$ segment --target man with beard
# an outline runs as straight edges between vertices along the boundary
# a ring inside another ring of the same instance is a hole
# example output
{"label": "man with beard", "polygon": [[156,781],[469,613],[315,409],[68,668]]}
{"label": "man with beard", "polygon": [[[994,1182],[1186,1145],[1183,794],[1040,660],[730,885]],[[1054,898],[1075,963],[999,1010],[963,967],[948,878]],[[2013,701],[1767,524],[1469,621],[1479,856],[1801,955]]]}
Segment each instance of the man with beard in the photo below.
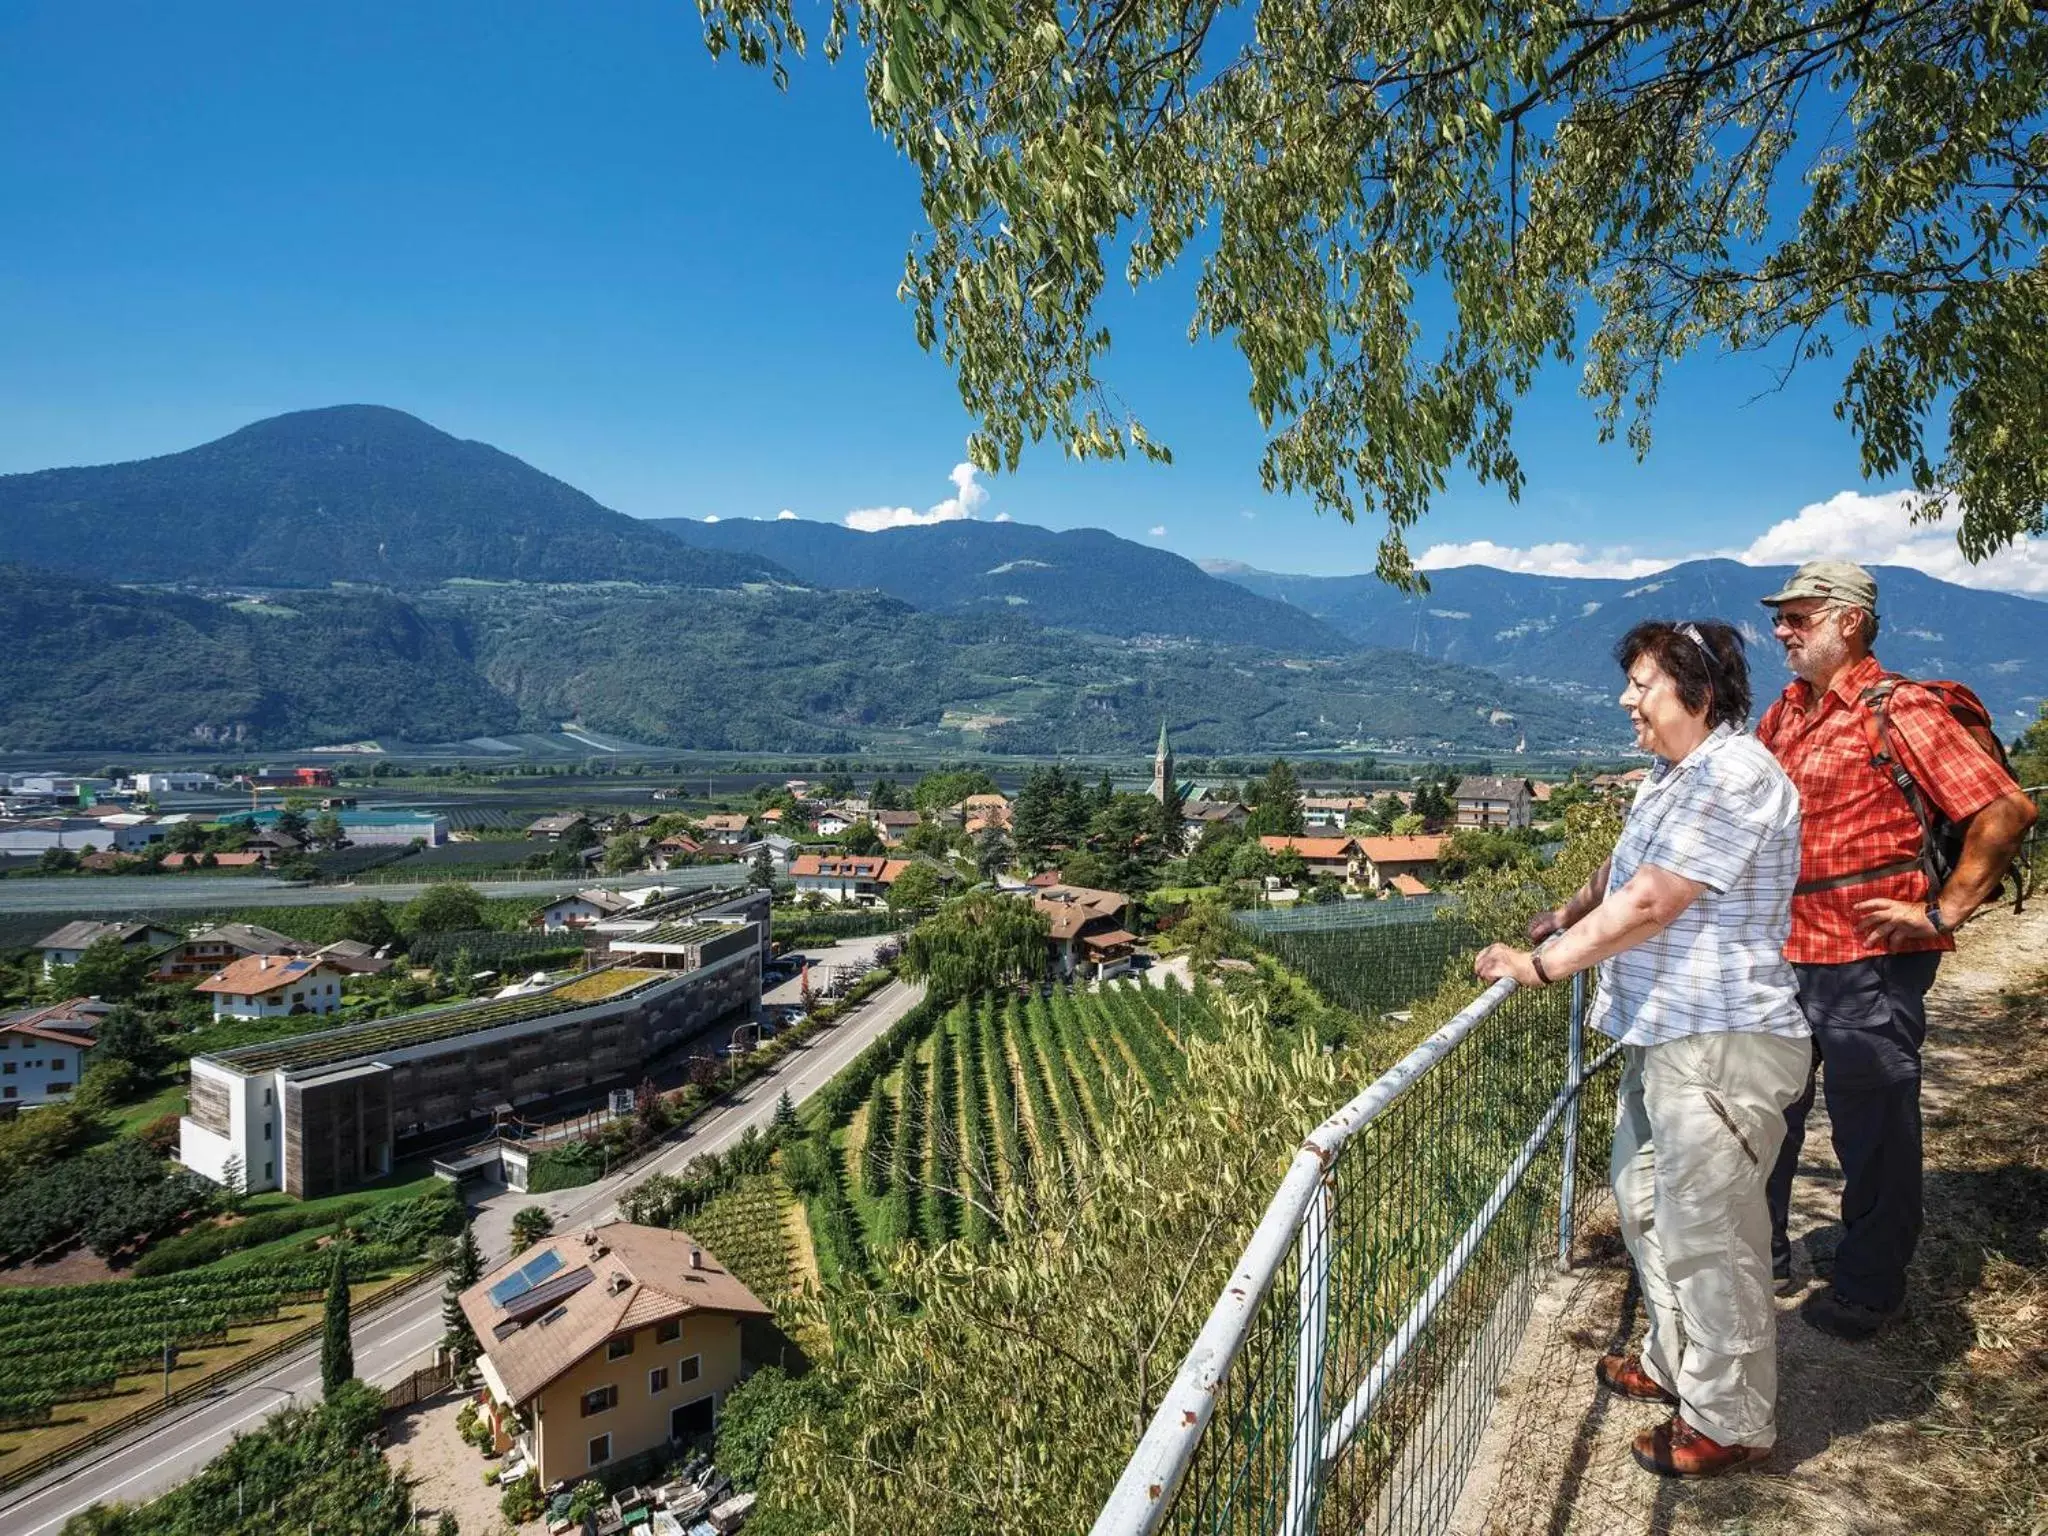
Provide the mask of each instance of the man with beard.
{"label": "man with beard", "polygon": [[[1814,1326],[1840,1339],[1866,1339],[1903,1313],[1907,1269],[1922,1227],[1921,1053],[1925,1032],[1924,996],[1954,933],[1996,890],[2035,814],[2029,798],[1931,690],[1900,680],[1882,705],[1866,693],[1889,678],[1870,650],[1878,630],[1877,587],[1867,570],[1844,561],[1803,564],[1784,588],[1764,599],[1795,679],[1768,711],[1756,731],[1799,790],[1802,810],[1802,860],[1785,957],[1795,966],[1800,1006],[1813,1032],[1815,1066],[1825,1064],[1826,1101],[1843,1178],[1841,1236],[1830,1286],[1807,1297],[1800,1312]],[[1792,1290],[1787,1208],[1815,1088],[1812,1077],[1786,1113],[1787,1134],[1768,1185],[1774,1271],[1782,1292]],[[1928,871],[1921,818],[1875,748],[1885,737],[1930,810],[1965,830],[1960,856],[1938,889]],[[1873,734],[1879,706],[1887,730]]]}

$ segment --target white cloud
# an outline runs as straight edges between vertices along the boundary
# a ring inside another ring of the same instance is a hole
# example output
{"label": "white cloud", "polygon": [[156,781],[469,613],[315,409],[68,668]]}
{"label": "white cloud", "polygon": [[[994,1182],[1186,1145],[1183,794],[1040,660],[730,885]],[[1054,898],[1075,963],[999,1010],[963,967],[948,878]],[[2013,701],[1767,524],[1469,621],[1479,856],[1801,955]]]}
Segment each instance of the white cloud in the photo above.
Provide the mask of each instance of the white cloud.
{"label": "white cloud", "polygon": [[1554,542],[1519,549],[1484,540],[1458,544],[1440,544],[1429,547],[1414,561],[1418,568],[1428,570],[1467,565],[1483,565],[1522,573],[1575,577],[1611,577],[1631,579],[1665,569],[1674,562],[1670,559],[1636,556],[1623,547],[1591,551],[1582,543]]}
{"label": "white cloud", "polygon": [[718,515],[707,515],[702,521],[708,524],[716,524],[722,520]]}
{"label": "white cloud", "polygon": [[1976,566],[1964,559],[1956,543],[1953,515],[1939,523],[1914,524],[1910,518],[1910,492],[1845,492],[1809,505],[1773,524],[1744,547],[1702,550],[1675,557],[1645,555],[1627,546],[1593,548],[1565,541],[1516,548],[1486,540],[1432,545],[1415,560],[1425,570],[1473,564],[1532,574],[1638,580],[1686,560],[1724,558],[1752,565],[1796,565],[1815,558],[1849,559],[1868,565],[1899,565],[1966,587],[2048,596],[2048,541],[2022,539]]}
{"label": "white cloud", "polygon": [[1149,530],[1149,536],[1156,539],[1162,539],[1166,537],[1167,530],[1164,524],[1152,526]]}
{"label": "white cloud", "polygon": [[783,509],[778,514],[776,520],[779,521],[798,520],[798,516],[793,510],[787,509]]}
{"label": "white cloud", "polygon": [[1011,515],[1006,512],[1000,513],[992,520],[997,524],[1006,523],[1013,521]]}
{"label": "white cloud", "polygon": [[2048,543],[2022,538],[1976,566],[1965,560],[1956,542],[1953,511],[1938,523],[1912,523],[1909,493],[1901,491],[1872,494],[1844,491],[1829,499],[1803,507],[1791,518],[1776,523],[1735,556],[1748,564],[1794,564],[1819,557],[1846,559],[1869,565],[1900,565],[1962,586],[2048,596]]}
{"label": "white cloud", "polygon": [[978,470],[972,463],[962,462],[953,467],[949,477],[955,489],[954,494],[920,513],[908,506],[864,508],[848,512],[843,519],[844,525],[855,530],[872,532],[893,528],[919,526],[973,518],[988,498],[988,490],[977,481]]}
{"label": "white cloud", "polygon": [[1256,520],[1258,515],[1254,510],[1241,510],[1240,515],[1244,520],[1251,521]]}

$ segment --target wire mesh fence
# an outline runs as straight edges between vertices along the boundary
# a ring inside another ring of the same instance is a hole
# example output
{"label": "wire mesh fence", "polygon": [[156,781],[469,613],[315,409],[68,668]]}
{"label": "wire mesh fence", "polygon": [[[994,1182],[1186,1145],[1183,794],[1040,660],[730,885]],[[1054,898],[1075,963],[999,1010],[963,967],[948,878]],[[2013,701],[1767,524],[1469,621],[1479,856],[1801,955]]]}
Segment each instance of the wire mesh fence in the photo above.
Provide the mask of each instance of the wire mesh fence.
{"label": "wire mesh fence", "polygon": [[1584,989],[1520,991],[1500,983],[1308,1138],[1095,1528],[1095,1536],[1161,1531],[1219,1536],[1369,1532],[1419,1536],[1445,1529],[1533,1303],[1538,1277],[1565,1252],[1583,1208],[1604,1189],[1609,1132],[1604,1115],[1579,1116],[1581,1099],[1612,1082],[1612,1051],[1586,1062],[1579,1048]]}
{"label": "wire mesh fence", "polygon": [[1297,912],[1246,911],[1232,915],[1251,942],[1306,978],[1327,1000],[1370,1019],[1398,1009],[1434,992],[1454,963],[1463,967],[1476,946],[1477,932],[1437,902],[1363,903],[1306,908]]}

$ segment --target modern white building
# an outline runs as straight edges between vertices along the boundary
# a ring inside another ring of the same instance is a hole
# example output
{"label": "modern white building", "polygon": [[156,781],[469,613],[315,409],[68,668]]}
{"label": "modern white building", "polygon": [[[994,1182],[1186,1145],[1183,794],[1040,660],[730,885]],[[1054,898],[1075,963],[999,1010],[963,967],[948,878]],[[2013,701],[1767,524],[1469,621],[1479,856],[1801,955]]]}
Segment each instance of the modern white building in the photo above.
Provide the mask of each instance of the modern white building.
{"label": "modern white building", "polygon": [[95,998],[75,998],[63,1003],[0,1015],[0,1106],[9,1109],[66,1101],[77,1088],[95,1041],[94,1031],[111,1006]]}
{"label": "modern white building", "polygon": [[156,771],[136,773],[130,781],[135,792],[146,795],[168,793],[201,793],[219,791],[222,787],[221,781],[213,774],[205,772]]}
{"label": "modern white building", "polygon": [[591,1089],[637,1082],[654,1057],[757,1014],[769,918],[768,892],[719,890],[673,898],[624,921],[608,947],[617,963],[516,995],[448,1005],[347,1025],[329,1019],[311,1032],[192,1058],[179,1157],[186,1166],[220,1183],[233,1157],[249,1191],[281,1189],[300,1199],[326,1195],[387,1174],[394,1162],[420,1148],[444,1145],[458,1128],[498,1125],[506,1113]]}
{"label": "modern white building", "polygon": [[315,957],[273,954],[248,955],[196,984],[194,991],[212,996],[214,1017],[252,1019],[304,1014],[325,1015],[340,1011],[343,970]]}

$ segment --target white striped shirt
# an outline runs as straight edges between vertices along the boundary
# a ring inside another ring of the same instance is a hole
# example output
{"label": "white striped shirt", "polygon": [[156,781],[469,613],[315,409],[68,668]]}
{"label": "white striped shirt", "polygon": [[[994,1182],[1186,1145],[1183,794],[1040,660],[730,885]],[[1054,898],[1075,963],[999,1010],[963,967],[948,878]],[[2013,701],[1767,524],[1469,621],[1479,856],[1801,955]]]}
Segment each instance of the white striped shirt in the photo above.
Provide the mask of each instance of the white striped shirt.
{"label": "white striped shirt", "polygon": [[1800,865],[1800,813],[1797,792],[1778,763],[1756,740],[1723,724],[1679,763],[1660,763],[1640,787],[1613,853],[1609,896],[1648,864],[1707,888],[1670,926],[1602,963],[1590,1024],[1628,1045],[1651,1046],[1695,1034],[1744,1031],[1802,1038],[1810,1033],[1797,1004],[1795,975],[1781,953],[1790,932],[1792,896]]}

